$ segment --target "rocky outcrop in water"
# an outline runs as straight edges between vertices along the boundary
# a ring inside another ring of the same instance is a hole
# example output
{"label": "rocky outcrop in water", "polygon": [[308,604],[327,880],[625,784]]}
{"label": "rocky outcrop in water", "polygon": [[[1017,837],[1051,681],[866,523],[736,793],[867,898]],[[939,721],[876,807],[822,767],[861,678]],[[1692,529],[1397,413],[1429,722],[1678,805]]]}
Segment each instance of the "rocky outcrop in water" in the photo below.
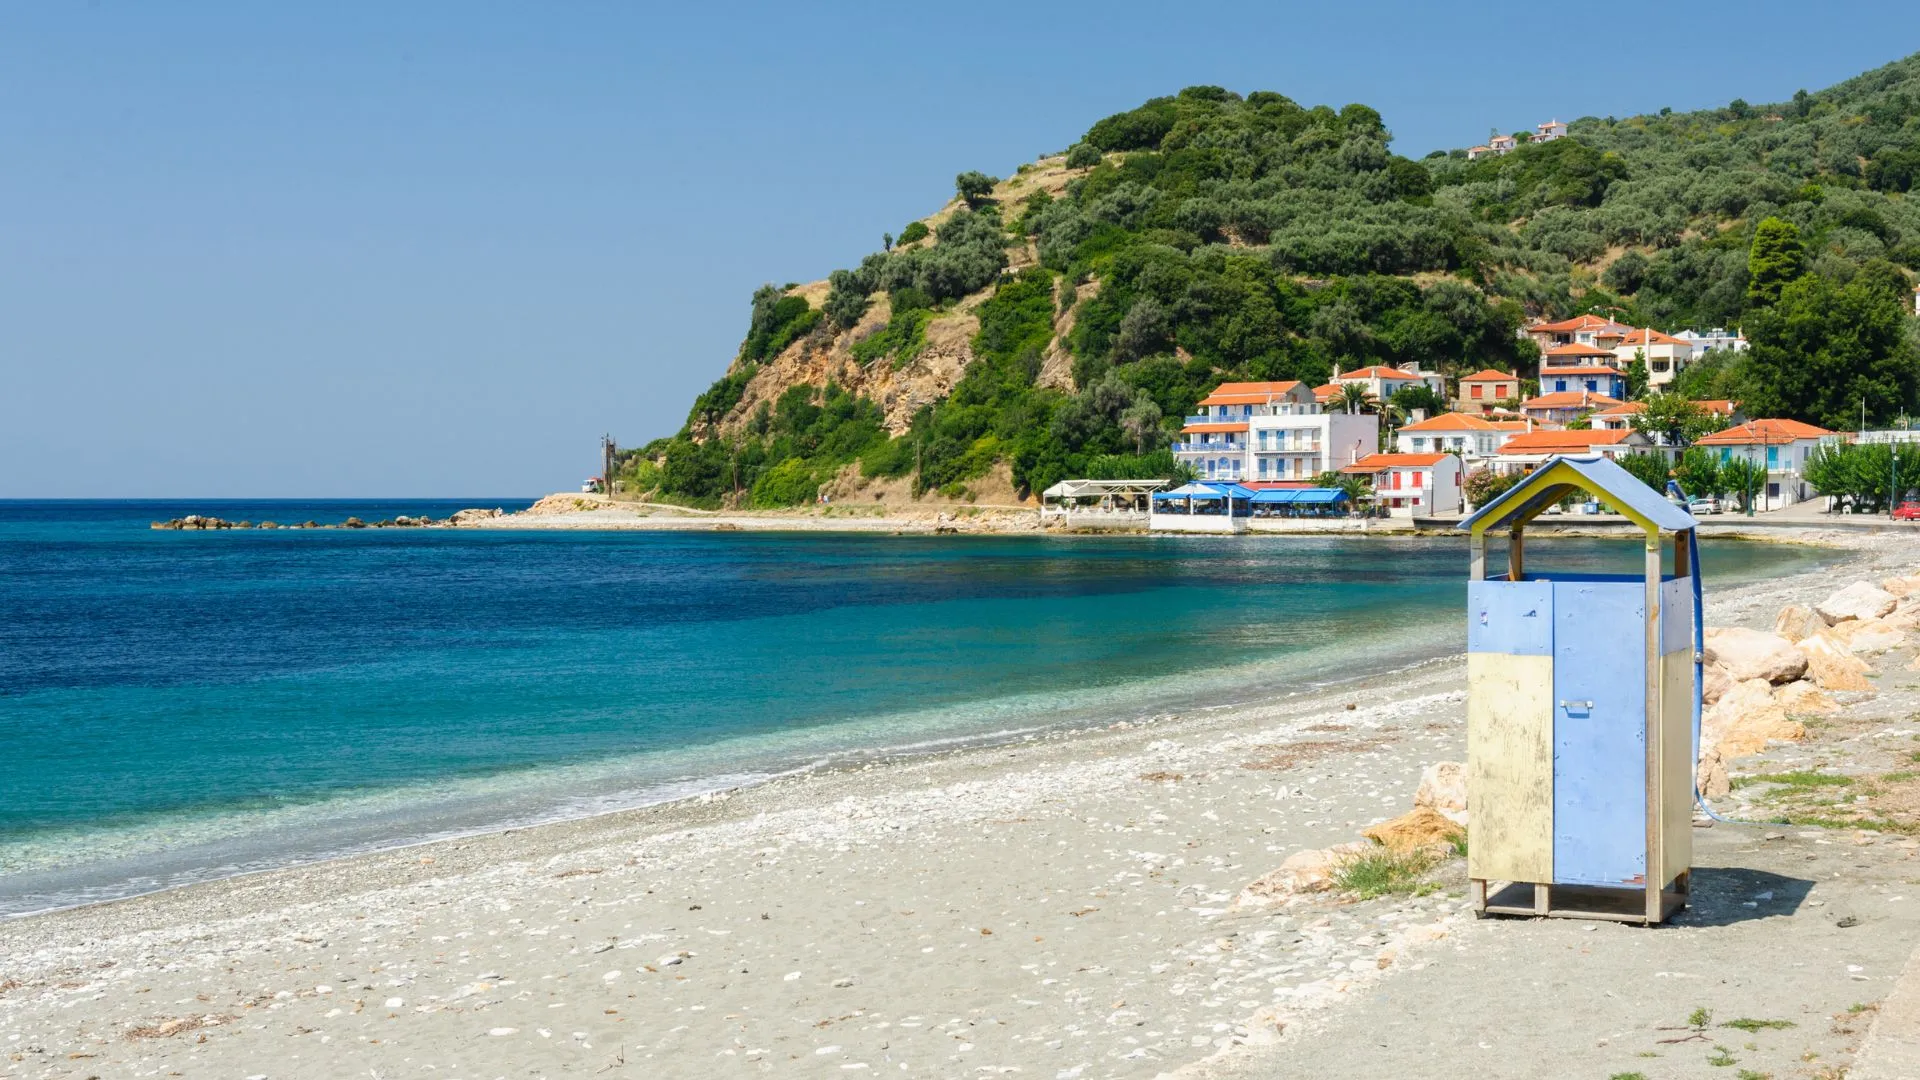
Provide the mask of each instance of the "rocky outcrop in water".
{"label": "rocky outcrop in water", "polygon": [[[154,521],[149,525],[152,530],[182,531],[189,530],[273,529],[402,528],[437,527],[460,523],[460,515],[456,514],[453,518],[443,522],[425,516],[413,517],[402,515],[369,523],[357,517],[349,517],[343,522],[335,524],[324,524],[314,521],[284,525],[271,521],[263,521],[257,524],[250,521],[233,522],[213,516],[191,515],[166,521]],[[500,511],[484,512],[467,510],[460,514],[489,513],[496,516]]]}

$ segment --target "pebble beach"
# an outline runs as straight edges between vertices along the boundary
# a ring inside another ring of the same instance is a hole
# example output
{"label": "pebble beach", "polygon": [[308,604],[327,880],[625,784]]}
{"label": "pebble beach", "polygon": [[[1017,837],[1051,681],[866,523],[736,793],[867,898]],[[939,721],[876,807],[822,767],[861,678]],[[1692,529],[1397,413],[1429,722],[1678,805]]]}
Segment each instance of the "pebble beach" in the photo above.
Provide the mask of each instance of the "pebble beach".
{"label": "pebble beach", "polygon": [[[1628,1007],[1640,983],[1633,957],[1665,970],[1681,933],[1735,970],[1781,964],[1799,916],[1744,922],[1746,894],[1720,896],[1709,873],[1697,906],[1736,928],[1641,929],[1472,919],[1459,860],[1435,869],[1429,889],[1363,900],[1328,891],[1271,896],[1247,888],[1299,851],[1355,842],[1365,827],[1408,811],[1427,766],[1464,757],[1464,664],[1455,656],[1289,697],[791,777],[685,802],[279,870],[0,923],[0,1077],[336,1077],[1009,1075],[1074,1078],[1175,1075],[1445,1075],[1454,1065],[1418,1071],[1425,1040],[1470,1032],[1445,998],[1523,953],[1601,952],[1622,970],[1560,990],[1569,1011],[1583,999],[1612,1026],[1658,1026]],[[1797,1009],[1817,1011],[1848,995],[1875,1002],[1920,934],[1920,922],[1884,899],[1911,873],[1912,840],[1839,835],[1846,855],[1814,891],[1872,913],[1832,947],[1864,954],[1801,977]],[[1765,627],[1782,603],[1811,602],[1846,581],[1914,571],[1905,536],[1807,532],[1798,539],[1846,544],[1846,560],[1823,571],[1708,594],[1711,622]],[[1698,831],[1702,866],[1817,863],[1819,836],[1726,825]],[[1528,1053],[1474,1066],[1480,1075],[1563,1076],[1539,1048],[1559,1046],[1608,1073],[1609,1042],[1489,1019]],[[1849,1053],[1858,1035],[1798,1021],[1823,1064]],[[1666,1009],[1665,991],[1704,998],[1710,988],[1672,977],[1638,1003]],[[1910,677],[1883,688],[1874,708],[1912,712]],[[1368,1053],[1401,1055],[1393,1073],[1368,1071]],[[1398,1032],[1369,1051],[1354,1029]],[[1720,1073],[1648,1066],[1646,1076]]]}

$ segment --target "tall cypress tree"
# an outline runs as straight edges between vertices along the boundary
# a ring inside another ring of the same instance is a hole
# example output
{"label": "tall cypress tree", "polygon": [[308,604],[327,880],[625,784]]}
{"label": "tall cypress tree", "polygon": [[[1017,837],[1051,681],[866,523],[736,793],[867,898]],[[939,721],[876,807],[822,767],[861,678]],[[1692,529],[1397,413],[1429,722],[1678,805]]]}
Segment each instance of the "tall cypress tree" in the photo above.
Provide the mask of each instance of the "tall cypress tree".
{"label": "tall cypress tree", "polygon": [[1749,278],[1747,301],[1749,308],[1769,307],[1778,301],[1782,288],[1805,273],[1805,253],[1796,226],[1773,216],[1759,222],[1749,254]]}

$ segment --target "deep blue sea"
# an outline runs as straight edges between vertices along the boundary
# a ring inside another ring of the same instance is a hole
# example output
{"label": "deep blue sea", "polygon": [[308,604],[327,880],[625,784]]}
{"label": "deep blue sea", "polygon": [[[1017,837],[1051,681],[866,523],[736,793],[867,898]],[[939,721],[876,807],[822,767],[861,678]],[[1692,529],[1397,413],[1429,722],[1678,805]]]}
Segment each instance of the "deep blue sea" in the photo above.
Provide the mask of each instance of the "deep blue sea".
{"label": "deep blue sea", "polygon": [[[436,837],[641,805],[819,765],[1284,695],[1462,649],[1466,546],[1450,539],[882,536],[802,534],[435,530],[154,532],[148,523],[194,513],[279,522],[447,514],[466,506],[522,508],[527,498],[310,502],[0,502],[0,914],[13,914]],[[1823,556],[1797,547],[1708,542],[1702,560],[1710,584],[1805,569]],[[1639,550],[1629,542],[1565,541],[1528,552],[1559,566],[1634,570]]]}

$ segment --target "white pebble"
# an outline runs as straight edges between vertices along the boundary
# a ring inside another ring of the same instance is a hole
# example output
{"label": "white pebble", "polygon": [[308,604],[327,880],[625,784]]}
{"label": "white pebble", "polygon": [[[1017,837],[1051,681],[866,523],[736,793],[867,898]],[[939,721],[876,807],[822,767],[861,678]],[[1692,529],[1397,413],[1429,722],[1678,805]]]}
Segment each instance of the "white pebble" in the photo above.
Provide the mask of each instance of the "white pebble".
{"label": "white pebble", "polygon": [[517,1033],[518,1029],[513,1027],[497,1027],[488,1030],[489,1036],[498,1037],[508,1036]]}
{"label": "white pebble", "polygon": [[385,1000],[385,1007],[391,1009],[397,1009],[403,1007],[405,1003],[403,998],[397,997],[393,997]]}

